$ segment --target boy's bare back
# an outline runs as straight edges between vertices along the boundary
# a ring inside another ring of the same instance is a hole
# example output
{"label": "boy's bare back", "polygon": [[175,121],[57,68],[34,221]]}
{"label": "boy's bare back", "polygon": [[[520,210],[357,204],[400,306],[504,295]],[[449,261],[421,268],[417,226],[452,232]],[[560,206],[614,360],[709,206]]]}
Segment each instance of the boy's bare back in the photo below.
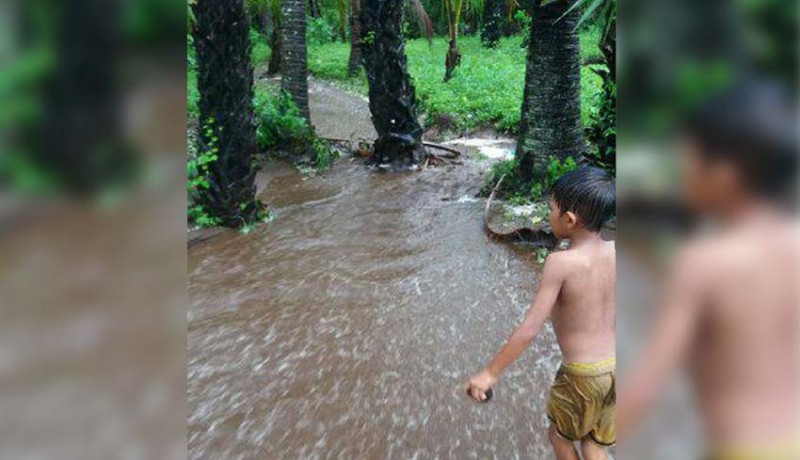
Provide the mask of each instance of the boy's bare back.
{"label": "boy's bare back", "polygon": [[615,307],[616,303],[615,288],[615,242],[597,241],[558,253],[551,254],[564,273],[564,280],[556,304],[551,313],[552,322],[563,357],[564,362],[576,362],[591,363],[615,356]]}
{"label": "boy's bare back", "polygon": [[797,304],[797,283],[800,278],[800,250],[797,226],[782,219],[764,218],[745,223],[711,239],[704,239],[687,248],[680,268],[693,280],[686,293],[689,327],[692,331],[686,345],[690,351],[690,370],[698,395],[697,399],[711,438],[716,445],[767,443],[793,434],[799,426],[800,386],[800,310]]}

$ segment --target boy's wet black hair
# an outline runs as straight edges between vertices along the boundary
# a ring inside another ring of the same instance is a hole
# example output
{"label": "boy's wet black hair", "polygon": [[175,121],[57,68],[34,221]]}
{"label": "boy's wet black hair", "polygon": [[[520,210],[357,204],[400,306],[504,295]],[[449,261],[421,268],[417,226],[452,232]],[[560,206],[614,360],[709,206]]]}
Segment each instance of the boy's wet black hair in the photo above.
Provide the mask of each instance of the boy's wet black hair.
{"label": "boy's wet black hair", "polygon": [[699,154],[712,161],[730,161],[738,170],[746,184],[753,193],[771,198],[780,196],[791,189],[797,179],[798,159],[798,113],[791,94],[785,88],[774,82],[759,80],[746,80],[738,83],[708,98],[689,118],[684,127],[685,134],[699,145]]}
{"label": "boy's wet black hair", "polygon": [[558,205],[562,213],[570,211],[576,214],[585,228],[593,232],[599,232],[606,221],[615,214],[616,206],[616,194],[614,177],[603,169],[585,166],[566,173],[554,183],[551,193],[551,197]]}

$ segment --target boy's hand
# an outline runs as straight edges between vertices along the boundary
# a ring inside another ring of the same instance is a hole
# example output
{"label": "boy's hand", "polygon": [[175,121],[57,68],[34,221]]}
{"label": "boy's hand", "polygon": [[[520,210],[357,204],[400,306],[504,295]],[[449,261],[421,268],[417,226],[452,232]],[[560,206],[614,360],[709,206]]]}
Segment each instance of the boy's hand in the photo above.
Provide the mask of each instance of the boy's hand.
{"label": "boy's hand", "polygon": [[486,370],[485,370],[471,377],[466,384],[467,394],[475,400],[479,402],[483,402],[488,400],[487,391],[497,382],[497,378]]}

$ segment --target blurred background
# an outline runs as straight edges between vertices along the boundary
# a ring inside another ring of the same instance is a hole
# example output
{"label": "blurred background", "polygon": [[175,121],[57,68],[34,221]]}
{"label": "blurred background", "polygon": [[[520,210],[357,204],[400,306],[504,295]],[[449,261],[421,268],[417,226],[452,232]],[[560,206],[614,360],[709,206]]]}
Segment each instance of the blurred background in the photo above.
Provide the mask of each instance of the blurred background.
{"label": "blurred background", "polygon": [[[185,458],[186,242],[185,198],[186,94],[186,3],[178,0],[7,0],[0,2],[0,304],[0,458]],[[647,333],[664,268],[697,219],[681,205],[677,126],[706,96],[746,75],[766,76],[784,85],[796,101],[798,1],[790,0],[628,0],[619,5],[619,90],[618,225],[618,316],[620,375],[624,375]],[[659,407],[619,454],[620,458],[679,459],[698,457],[704,447],[689,387],[677,376]]]}
{"label": "blurred background", "polygon": [[[785,89],[787,98],[796,104],[798,75],[798,2],[791,0],[710,0],[701,2],[682,0],[628,1],[620,3],[618,37],[620,45],[619,60],[618,128],[619,152],[617,165],[618,183],[618,356],[622,386],[651,331],[652,321],[659,303],[665,273],[678,249],[703,223],[703,216],[694,215],[684,204],[682,190],[681,128],[689,116],[711,96],[744,80],[768,81]],[[681,374],[672,379],[665,394],[660,395],[658,408],[646,417],[640,429],[617,450],[620,458],[676,459],[700,458],[705,451],[703,431],[686,376]]]}
{"label": "blurred background", "polygon": [[185,311],[186,305],[185,180],[186,60],[185,55],[186,5],[180,0],[7,0],[0,2],[0,255],[0,433],[0,458],[185,458]]}

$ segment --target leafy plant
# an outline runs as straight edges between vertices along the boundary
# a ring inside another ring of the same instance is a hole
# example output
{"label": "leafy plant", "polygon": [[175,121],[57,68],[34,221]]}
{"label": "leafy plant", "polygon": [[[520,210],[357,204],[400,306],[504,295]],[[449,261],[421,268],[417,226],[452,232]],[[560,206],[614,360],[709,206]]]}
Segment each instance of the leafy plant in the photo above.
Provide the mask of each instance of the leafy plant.
{"label": "leafy plant", "polygon": [[254,110],[256,126],[256,140],[260,151],[277,154],[281,152],[297,158],[305,157],[313,163],[316,172],[321,172],[330,167],[338,156],[338,152],[325,141],[318,137],[302,116],[288,94],[284,92],[278,92],[272,93],[262,88],[256,88],[254,99]]}
{"label": "leafy plant", "polygon": [[548,163],[547,170],[547,181],[545,185],[546,189],[550,189],[561,176],[577,168],[577,164],[571,156],[566,157],[562,162],[558,157],[551,156]]}
{"label": "leafy plant", "polygon": [[271,56],[271,52],[268,41],[268,37],[254,29],[250,29],[250,41],[252,46],[251,51],[251,59],[253,63],[267,62]]}
{"label": "leafy plant", "polygon": [[335,33],[334,28],[323,18],[308,18],[307,29],[307,43],[310,45],[320,45],[330,43],[334,41]]}
{"label": "leafy plant", "polygon": [[592,147],[585,153],[586,159],[593,165],[607,170],[614,175],[616,171],[616,82],[607,77],[603,84],[603,91],[596,96],[597,104],[592,110],[589,125],[585,128],[586,135]]}
{"label": "leafy plant", "polygon": [[199,227],[209,227],[218,225],[222,222],[219,218],[210,216],[207,210],[197,201],[199,189],[208,189],[210,185],[209,176],[211,164],[218,160],[218,146],[219,138],[215,128],[213,119],[209,118],[200,128],[205,132],[209,140],[205,148],[194,156],[190,153],[187,163],[187,176],[188,216],[189,221]]}

